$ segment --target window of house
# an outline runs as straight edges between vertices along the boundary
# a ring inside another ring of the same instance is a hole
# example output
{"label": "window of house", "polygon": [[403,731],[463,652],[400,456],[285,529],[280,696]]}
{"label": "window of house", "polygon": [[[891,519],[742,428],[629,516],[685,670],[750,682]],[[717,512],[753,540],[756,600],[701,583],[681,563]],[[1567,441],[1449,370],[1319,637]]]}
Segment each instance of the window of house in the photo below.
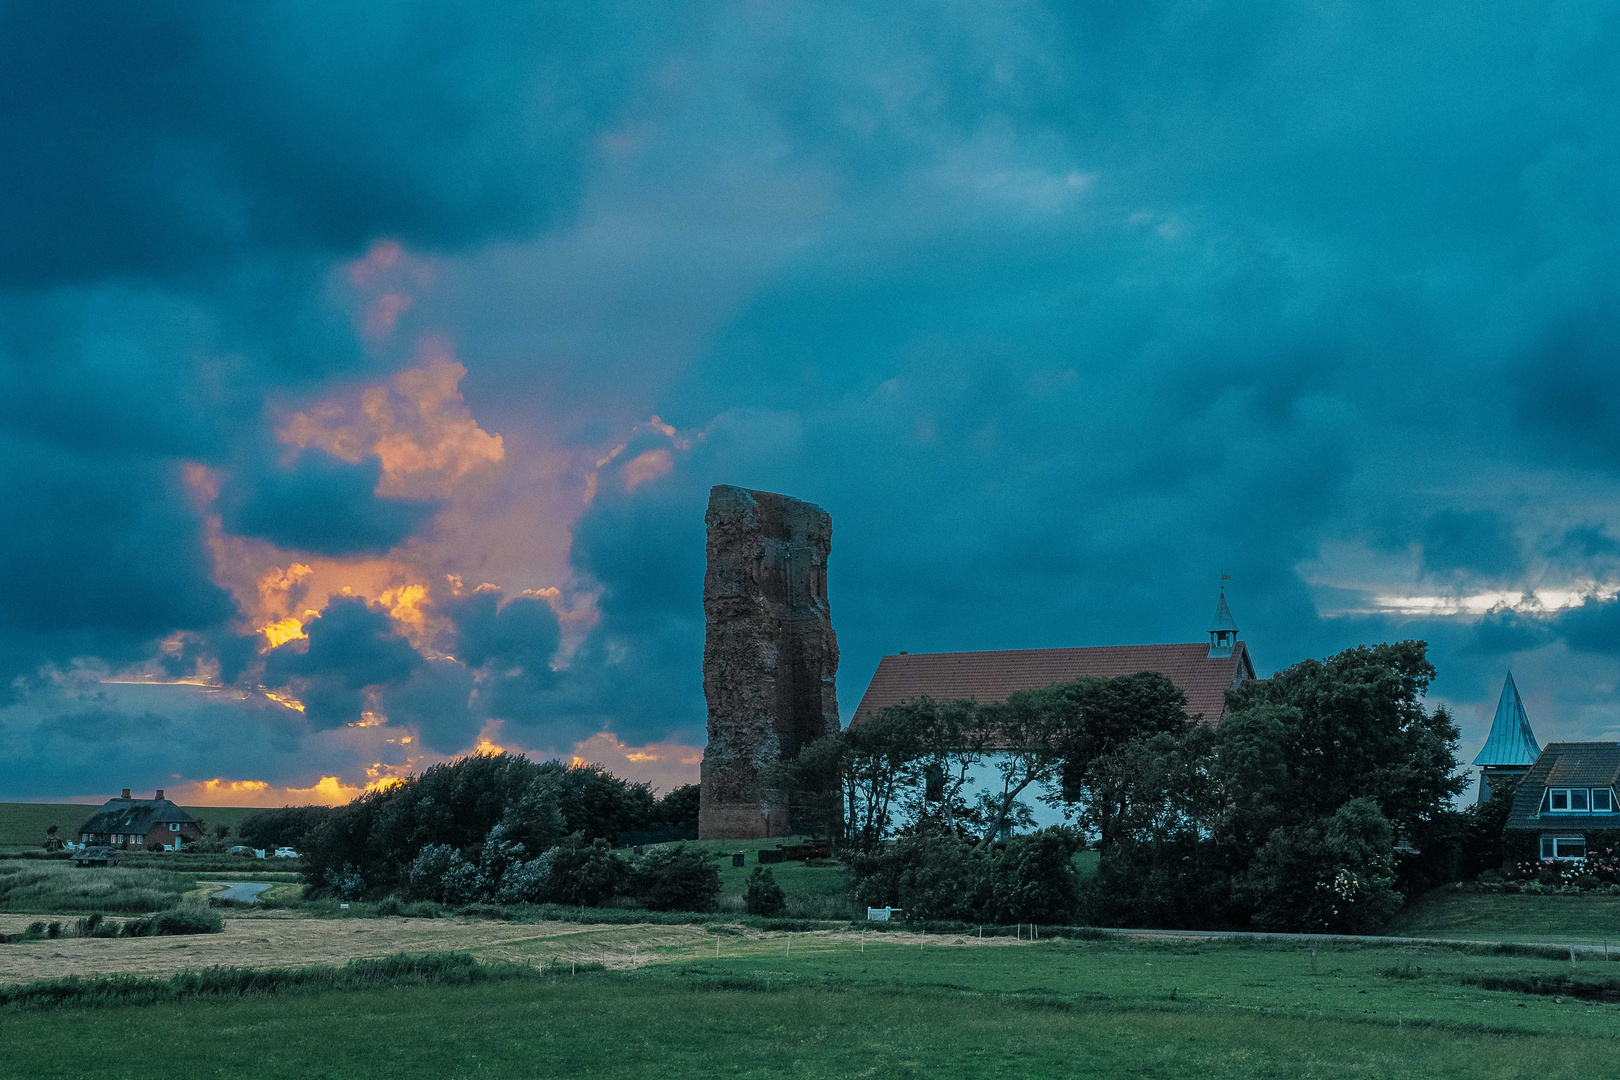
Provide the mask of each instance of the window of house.
{"label": "window of house", "polygon": [[1585,859],[1585,842],[1583,836],[1562,836],[1544,835],[1541,839],[1541,851],[1543,860],[1578,861]]}
{"label": "window of house", "polygon": [[144,837],[138,834],[134,836],[134,842],[137,846],[143,844]]}
{"label": "window of house", "polygon": [[1570,807],[1573,812],[1587,812],[1589,808],[1588,789],[1578,789],[1570,789]]}
{"label": "window of house", "polygon": [[1551,812],[1569,812],[1569,789],[1548,789],[1548,807]]}
{"label": "window of house", "polygon": [[169,823],[169,831],[174,832],[178,832],[180,829],[180,823]]}
{"label": "window of house", "polygon": [[1591,790],[1591,810],[1595,813],[1608,813],[1613,811],[1613,791],[1608,788],[1596,788]]}

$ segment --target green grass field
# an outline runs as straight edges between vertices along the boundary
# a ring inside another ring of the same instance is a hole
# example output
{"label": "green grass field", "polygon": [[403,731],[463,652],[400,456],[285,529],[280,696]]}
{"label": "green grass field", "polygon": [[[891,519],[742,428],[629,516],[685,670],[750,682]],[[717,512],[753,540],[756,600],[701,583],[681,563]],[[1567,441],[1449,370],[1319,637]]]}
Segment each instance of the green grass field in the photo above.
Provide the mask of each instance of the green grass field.
{"label": "green grass field", "polygon": [[[152,1005],[0,1010],[0,1076],[161,1078],[183,1075],[278,1077],[849,1077],[1184,1077],[1592,1077],[1614,1053],[1617,1007],[1469,986],[1459,979],[1496,972],[1568,973],[1568,963],[1434,948],[1342,948],[1310,950],[1221,944],[1176,945],[1054,941],[1019,947],[952,948],[945,937],[916,945],[878,937],[868,942],[800,937],[788,957],[788,938],[720,939],[723,957],[570,976],[565,968],[520,981],[461,987],[402,986]],[[1582,964],[1581,977],[1601,980],[1620,965]]]}
{"label": "green grass field", "polygon": [[[52,803],[15,803],[0,803],[0,852],[40,849],[49,826],[59,826],[64,839],[76,839],[75,832],[102,804]],[[258,808],[220,807],[189,807],[181,807],[194,817],[211,825],[230,825],[233,837],[237,835],[241,820]]]}

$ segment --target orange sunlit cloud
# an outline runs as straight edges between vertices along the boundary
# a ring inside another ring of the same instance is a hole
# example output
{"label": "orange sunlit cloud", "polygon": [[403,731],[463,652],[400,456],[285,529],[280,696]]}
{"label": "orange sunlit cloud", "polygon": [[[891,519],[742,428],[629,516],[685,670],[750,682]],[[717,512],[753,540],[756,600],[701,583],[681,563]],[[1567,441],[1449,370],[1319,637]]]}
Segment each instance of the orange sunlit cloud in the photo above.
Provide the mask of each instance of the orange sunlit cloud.
{"label": "orange sunlit cloud", "polygon": [[180,805],[269,807],[312,804],[340,805],[351,801],[368,790],[367,786],[347,785],[337,776],[323,776],[312,786],[305,788],[275,786],[260,780],[232,780],[217,778],[187,782],[168,789],[166,793],[171,800]]}
{"label": "orange sunlit cloud", "polygon": [[377,490],[383,496],[442,497],[465,476],[503,462],[506,452],[501,436],[484,431],[469,412],[458,386],[467,369],[455,359],[451,344],[437,337],[424,340],[418,353],[419,365],[399,372],[387,384],[368,387],[361,392],[358,401],[327,400],[295,413],[279,426],[277,436],[284,444],[302,449],[314,447],[350,462],[375,454],[383,467]]}
{"label": "orange sunlit cloud", "polygon": [[294,617],[288,617],[260,627],[259,632],[266,638],[266,649],[273,649],[289,641],[307,638],[302,622]]}
{"label": "orange sunlit cloud", "polygon": [[601,732],[575,745],[571,758],[573,765],[598,764],[619,777],[637,782],[646,782],[662,792],[698,781],[703,748],[676,743],[654,743],[638,747],[626,745],[610,732]]}

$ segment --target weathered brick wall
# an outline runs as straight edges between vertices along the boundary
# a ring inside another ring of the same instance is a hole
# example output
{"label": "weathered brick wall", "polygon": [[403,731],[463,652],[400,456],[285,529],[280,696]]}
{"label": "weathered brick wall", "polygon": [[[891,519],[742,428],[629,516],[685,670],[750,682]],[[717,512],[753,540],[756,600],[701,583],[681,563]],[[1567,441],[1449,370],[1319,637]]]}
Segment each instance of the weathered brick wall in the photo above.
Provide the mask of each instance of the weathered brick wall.
{"label": "weathered brick wall", "polygon": [[707,567],[704,592],[705,624],[704,687],[708,708],[708,743],[702,767],[699,832],[703,839],[749,839],[789,834],[789,814],[784,799],[761,786],[760,772],[839,726],[835,687],[838,653],[827,597],[827,570],[832,528],[830,515],[817,506],[781,495],[727,486],[712,488],[707,515]]}

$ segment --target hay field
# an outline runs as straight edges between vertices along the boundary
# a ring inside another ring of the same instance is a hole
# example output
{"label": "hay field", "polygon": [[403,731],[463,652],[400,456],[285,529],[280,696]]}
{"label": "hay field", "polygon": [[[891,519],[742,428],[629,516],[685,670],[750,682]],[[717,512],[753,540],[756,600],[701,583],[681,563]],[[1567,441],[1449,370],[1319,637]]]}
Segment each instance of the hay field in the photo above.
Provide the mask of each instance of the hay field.
{"label": "hay field", "polygon": [[[404,953],[455,951],[543,968],[575,962],[621,970],[668,962],[768,956],[862,955],[862,932],[845,929],[784,934],[725,924],[692,925],[537,923],[516,924],[464,918],[314,918],[290,911],[228,913],[223,933],[183,938],[58,939],[0,946],[0,984],[73,976],[128,974],[159,976],[214,966],[262,968],[341,964],[353,959]],[[1016,947],[1012,939],[930,935],[891,931],[880,936],[891,947]],[[0,932],[16,932],[41,916],[0,914]],[[868,947],[878,949],[879,934],[871,934]]]}

